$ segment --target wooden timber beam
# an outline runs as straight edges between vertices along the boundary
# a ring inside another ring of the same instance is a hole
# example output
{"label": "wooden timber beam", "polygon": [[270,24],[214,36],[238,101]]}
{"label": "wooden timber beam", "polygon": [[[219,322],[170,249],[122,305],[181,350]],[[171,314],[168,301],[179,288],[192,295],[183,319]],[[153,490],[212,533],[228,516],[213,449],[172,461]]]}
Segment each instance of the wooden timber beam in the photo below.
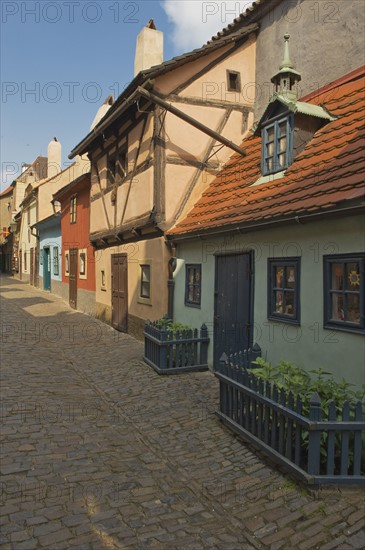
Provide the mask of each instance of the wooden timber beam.
{"label": "wooden timber beam", "polygon": [[246,156],[246,151],[241,148],[215,131],[188,115],[179,109],[168,103],[162,99],[143,88],[138,86],[137,91],[138,93],[152,102],[160,106],[186,122],[234,151],[242,156]]}

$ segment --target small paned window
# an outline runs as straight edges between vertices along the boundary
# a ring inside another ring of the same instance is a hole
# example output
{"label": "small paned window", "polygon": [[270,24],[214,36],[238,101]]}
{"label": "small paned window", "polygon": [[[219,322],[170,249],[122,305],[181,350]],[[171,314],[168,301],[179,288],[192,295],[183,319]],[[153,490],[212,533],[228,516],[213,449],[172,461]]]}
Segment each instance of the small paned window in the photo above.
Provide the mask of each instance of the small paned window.
{"label": "small paned window", "polygon": [[240,73],[235,71],[227,71],[227,85],[228,91],[233,91],[240,92],[241,90],[241,80]]}
{"label": "small paned window", "polygon": [[102,290],[106,290],[106,277],[105,270],[101,270],[101,288]]}
{"label": "small paned window", "polygon": [[24,252],[24,269],[26,272],[27,268],[27,254],[28,253]]}
{"label": "small paned window", "polygon": [[57,276],[59,275],[59,250],[57,246],[55,247],[53,247],[53,267],[54,275]]}
{"label": "small paned window", "polygon": [[352,255],[338,255],[324,256],[324,324],[325,328],[344,330],[359,332],[364,332],[365,326],[365,291],[364,276],[365,254],[356,254]]}
{"label": "small paned window", "polygon": [[80,264],[79,273],[81,275],[85,275],[86,273],[86,254],[85,252],[81,252],[79,256],[79,266]]}
{"label": "small paned window", "polygon": [[292,163],[292,132],[293,120],[292,116],[288,115],[264,126],[262,130],[262,171],[263,175],[266,175],[278,172],[286,169]]}
{"label": "small paned window", "polygon": [[76,219],[77,201],[77,197],[78,196],[74,195],[71,197],[70,204],[70,223],[72,224],[76,223]]}
{"label": "small paned window", "polygon": [[69,274],[69,253],[65,253],[65,273],[68,274]]}
{"label": "small paned window", "polygon": [[107,182],[108,186],[113,186],[111,185],[118,184],[127,174],[127,153],[126,149],[113,154],[108,158],[107,167]]}
{"label": "small paned window", "polygon": [[141,272],[140,294],[141,299],[142,298],[147,298],[147,299],[151,298],[151,266],[147,264],[142,264],[141,266],[140,264]]}
{"label": "small paned window", "polygon": [[201,304],[201,264],[191,264],[186,266],[186,279],[185,300],[185,304],[191,306],[199,307]]}
{"label": "small paned window", "polygon": [[268,259],[268,319],[292,323],[299,324],[300,320],[299,303],[299,295],[300,289],[299,285],[300,269],[300,258],[288,258],[284,259]]}

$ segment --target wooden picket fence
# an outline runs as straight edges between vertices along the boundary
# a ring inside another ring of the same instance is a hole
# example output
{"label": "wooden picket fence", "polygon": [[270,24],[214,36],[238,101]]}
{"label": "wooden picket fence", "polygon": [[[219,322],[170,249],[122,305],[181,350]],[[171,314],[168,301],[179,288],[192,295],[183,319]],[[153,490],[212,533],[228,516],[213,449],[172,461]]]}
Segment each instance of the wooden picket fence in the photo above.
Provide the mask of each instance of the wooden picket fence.
{"label": "wooden picket fence", "polygon": [[203,371],[208,369],[207,358],[207,353],[209,341],[208,332],[206,325],[202,325],[200,331],[195,329],[172,331],[157,322],[147,322],[144,331],[145,342],[144,361],[153,368],[160,374],[174,374],[193,371]]}
{"label": "wooden picket fence", "polygon": [[364,411],[361,402],[353,404],[345,402],[339,421],[334,401],[328,404],[328,413],[324,412],[318,393],[311,396],[309,416],[303,416],[303,404],[301,399],[269,382],[265,382],[255,377],[254,372],[241,367],[233,356],[229,358],[224,353],[214,374],[220,381],[220,409],[217,414],[222,422],[266,454],[276,463],[281,465],[290,473],[309,484],[365,484],[365,455],[364,448],[365,432]]}

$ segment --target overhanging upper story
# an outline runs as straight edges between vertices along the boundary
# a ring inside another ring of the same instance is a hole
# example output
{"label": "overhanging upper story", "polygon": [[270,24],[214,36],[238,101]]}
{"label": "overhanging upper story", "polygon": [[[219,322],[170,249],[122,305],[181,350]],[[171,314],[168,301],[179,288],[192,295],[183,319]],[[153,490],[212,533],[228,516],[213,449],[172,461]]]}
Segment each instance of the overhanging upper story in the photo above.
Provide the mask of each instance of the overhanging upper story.
{"label": "overhanging upper story", "polygon": [[90,238],[94,245],[101,247],[162,235],[192,204],[218,172],[233,150],[244,156],[239,144],[253,122],[250,89],[255,77],[255,47],[257,24],[253,24],[224,39],[139,73],[117,101],[106,106],[106,113],[80,144],[75,147],[70,156],[87,153],[91,162],[91,217]]}

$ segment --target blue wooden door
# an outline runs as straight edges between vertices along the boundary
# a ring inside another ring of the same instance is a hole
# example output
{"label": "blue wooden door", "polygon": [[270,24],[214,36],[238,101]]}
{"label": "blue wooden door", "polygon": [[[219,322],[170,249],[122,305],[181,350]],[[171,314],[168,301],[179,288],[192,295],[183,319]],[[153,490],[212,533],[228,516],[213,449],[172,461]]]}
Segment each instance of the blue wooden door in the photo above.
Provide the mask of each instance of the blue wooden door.
{"label": "blue wooden door", "polygon": [[248,348],[252,343],[252,258],[250,252],[249,253],[216,256],[214,326],[214,365],[218,362],[223,352],[227,354],[236,353]]}
{"label": "blue wooden door", "polygon": [[50,248],[44,248],[43,251],[43,276],[44,290],[50,291],[51,289],[51,265]]}

